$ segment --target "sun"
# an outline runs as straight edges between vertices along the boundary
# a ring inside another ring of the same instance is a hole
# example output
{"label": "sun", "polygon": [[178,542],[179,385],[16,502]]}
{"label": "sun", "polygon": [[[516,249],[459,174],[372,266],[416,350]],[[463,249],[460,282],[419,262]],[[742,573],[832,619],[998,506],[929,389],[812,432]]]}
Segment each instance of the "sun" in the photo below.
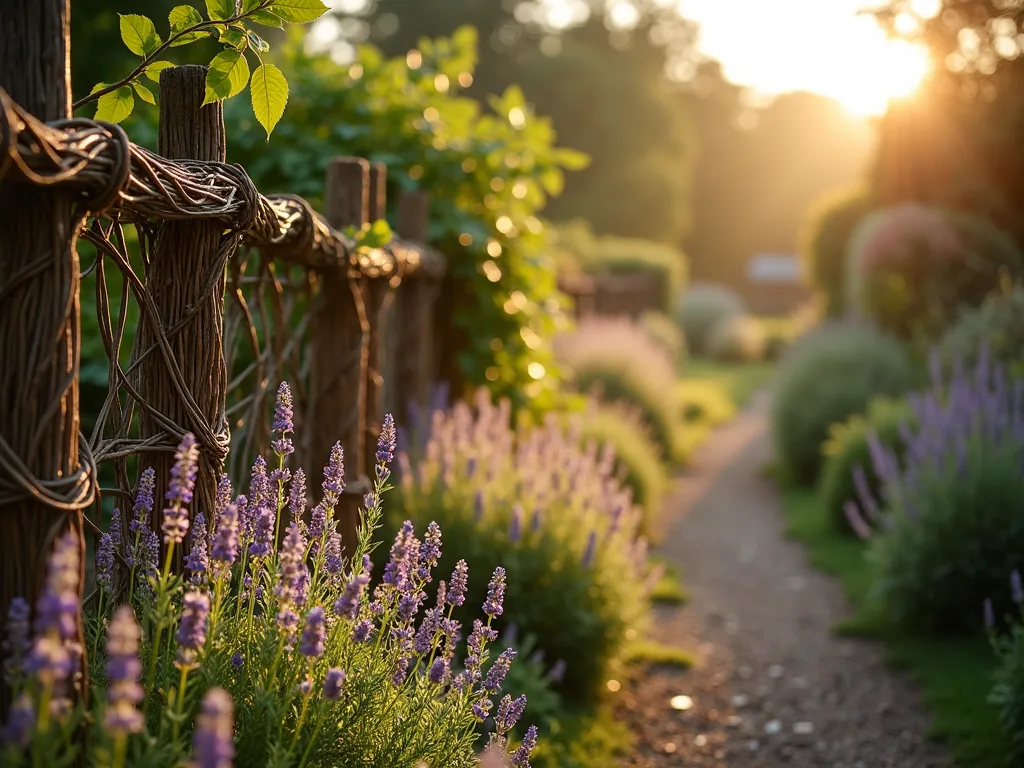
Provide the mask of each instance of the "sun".
{"label": "sun", "polygon": [[927,50],[922,46],[901,40],[886,40],[865,50],[863,60],[856,66],[850,67],[847,73],[834,75],[828,89],[833,97],[857,116],[870,117],[883,114],[891,101],[910,98],[920,87],[930,71],[931,63]]}

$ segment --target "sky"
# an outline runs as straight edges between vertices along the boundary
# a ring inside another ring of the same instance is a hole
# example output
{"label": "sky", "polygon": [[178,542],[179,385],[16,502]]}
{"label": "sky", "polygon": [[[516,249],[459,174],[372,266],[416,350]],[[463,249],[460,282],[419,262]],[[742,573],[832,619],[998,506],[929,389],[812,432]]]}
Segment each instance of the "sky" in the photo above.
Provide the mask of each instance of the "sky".
{"label": "sky", "polygon": [[[700,46],[704,54],[721,61],[726,78],[767,96],[794,90],[807,90],[830,96],[861,115],[882,113],[889,98],[909,95],[927,71],[927,59],[922,50],[905,42],[889,41],[871,17],[856,13],[872,2],[866,0],[679,0],[679,12],[700,24]],[[915,0],[913,8],[926,17],[935,13],[936,0]]]}

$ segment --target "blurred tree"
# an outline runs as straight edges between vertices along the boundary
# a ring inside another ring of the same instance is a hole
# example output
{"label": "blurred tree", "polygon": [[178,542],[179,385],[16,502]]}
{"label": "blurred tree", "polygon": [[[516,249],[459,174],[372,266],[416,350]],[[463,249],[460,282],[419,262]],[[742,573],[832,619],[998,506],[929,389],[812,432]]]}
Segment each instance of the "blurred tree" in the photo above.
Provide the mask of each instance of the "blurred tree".
{"label": "blurred tree", "polygon": [[501,92],[510,84],[519,84],[538,113],[549,116],[562,144],[588,152],[593,162],[585,172],[571,176],[563,193],[545,213],[559,219],[581,216],[590,220],[599,233],[652,239],[677,244],[689,229],[691,164],[697,142],[683,103],[673,96],[667,73],[670,67],[682,67],[693,52],[694,26],[662,3],[651,0],[612,3],[601,0],[581,0],[563,5],[562,17],[542,15],[543,3],[521,0],[354,0],[338,4],[340,18],[323,23],[329,33],[354,41],[369,39],[390,55],[400,55],[415,47],[421,37],[447,35],[460,25],[471,24],[478,29],[481,42],[480,59],[469,93],[479,98]]}
{"label": "blurred tree", "polygon": [[883,122],[880,151],[875,170],[875,187],[881,202],[893,203],[908,200],[942,204],[984,213],[1024,243],[1024,157],[1018,151],[1019,136],[1024,129],[1024,57],[1020,57],[1024,4],[1018,0],[935,0],[936,14],[925,16],[914,12],[923,4],[909,0],[893,0],[875,16],[895,35],[923,43],[929,49],[935,70],[918,97],[893,107]]}

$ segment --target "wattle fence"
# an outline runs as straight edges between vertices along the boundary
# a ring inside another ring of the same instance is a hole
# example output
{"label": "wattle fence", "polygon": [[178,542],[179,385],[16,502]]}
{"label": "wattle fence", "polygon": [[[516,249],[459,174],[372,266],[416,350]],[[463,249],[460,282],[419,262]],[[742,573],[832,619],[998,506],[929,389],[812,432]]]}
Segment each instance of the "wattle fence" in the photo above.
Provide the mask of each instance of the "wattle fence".
{"label": "wattle fence", "polygon": [[[437,370],[434,310],[446,266],[444,256],[426,246],[429,201],[423,193],[404,194],[396,203],[398,237],[384,248],[362,248],[342,231],[385,216],[386,168],[359,158],[335,157],[326,173],[323,215],[298,196],[260,193],[242,167],[226,164],[222,105],[203,105],[206,67],[187,66],[165,69],[160,77],[159,153],[134,145],[120,127],[69,117],[67,0],[11,0],[0,36],[0,457],[0,612],[19,594],[33,602],[45,578],[45,562],[55,538],[70,528],[78,533],[84,554],[88,533],[97,531],[105,497],[124,506],[142,468],[155,467],[158,489],[166,486],[175,447],[187,431],[195,434],[201,450],[193,515],[202,510],[210,520],[221,472],[240,479],[255,455],[269,449],[268,417],[279,381],[288,380],[294,393],[300,464],[321,467],[336,440],[345,445],[348,486],[338,512],[343,540],[352,540],[358,507],[369,486],[366,477],[385,408],[404,421],[410,403],[425,403]],[[81,433],[78,377],[81,349],[80,284],[84,273],[95,278],[99,330],[108,360],[108,392],[90,434]],[[80,237],[96,249],[95,263],[80,265],[75,242]],[[0,716],[6,708],[7,692],[0,681]]]}

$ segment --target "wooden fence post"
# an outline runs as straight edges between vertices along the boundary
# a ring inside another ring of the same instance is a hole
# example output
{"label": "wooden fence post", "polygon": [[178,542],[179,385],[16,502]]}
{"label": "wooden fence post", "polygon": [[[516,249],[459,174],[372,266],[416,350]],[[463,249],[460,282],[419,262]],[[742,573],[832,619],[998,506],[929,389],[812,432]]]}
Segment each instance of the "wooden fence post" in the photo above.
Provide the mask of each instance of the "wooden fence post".
{"label": "wooden fence post", "polygon": [[[374,277],[366,281],[366,298],[369,323],[368,354],[365,425],[365,466],[368,472],[375,464],[376,447],[383,417],[384,393],[384,341],[395,288],[401,276],[396,274]],[[370,168],[369,185],[369,203],[368,220],[372,222],[386,217],[386,166],[382,163],[373,163]]]}
{"label": "wooden fence post", "polygon": [[[80,562],[84,562],[83,508],[92,502],[94,477],[80,469],[78,378],[80,346],[79,263],[75,245],[78,226],[71,194],[59,190],[0,182],[0,381],[0,635],[5,635],[8,608],[13,597],[24,597],[33,607],[45,581],[47,559],[55,539],[70,529],[79,539]],[[5,0],[0,7],[0,85],[19,104],[44,122],[70,117],[70,0]],[[12,694],[0,676],[0,722],[4,719]],[[81,597],[85,568],[81,568],[78,593]],[[84,645],[84,629],[79,621],[79,641]]]}
{"label": "wooden fence post", "polygon": [[[136,374],[138,390],[145,404],[139,420],[143,439],[167,435],[168,423],[194,433],[200,446],[200,464],[191,516],[202,510],[208,521],[215,506],[217,481],[228,449],[229,435],[226,413],[227,374],[223,346],[224,299],[227,263],[238,245],[237,235],[224,233],[223,223],[199,220],[166,222],[158,226],[145,283],[159,318],[159,328],[154,328],[143,310],[133,352],[133,363],[144,357]],[[169,159],[224,161],[226,148],[222,103],[203,105],[207,67],[191,65],[165,69],[160,76],[159,154]],[[158,450],[140,453],[139,470],[152,465],[156,471],[157,500],[162,500],[173,462],[173,448],[180,438],[168,435]],[[159,531],[162,503],[155,504],[152,525]],[[176,567],[180,567],[184,546],[175,549]],[[167,350],[160,349],[159,337],[166,334]]]}
{"label": "wooden fence post", "polygon": [[[421,269],[409,276],[399,287],[396,294],[396,343],[393,395],[396,420],[403,426],[409,426],[411,403],[426,404],[430,385],[436,377],[436,362],[434,344],[434,306],[439,288],[438,281]],[[397,200],[397,229],[402,238],[425,245],[428,241],[429,197],[424,191],[403,192]]]}
{"label": "wooden fence post", "polygon": [[[347,549],[354,542],[360,504],[369,487],[366,477],[365,444],[366,385],[368,364],[369,319],[366,310],[364,281],[343,269],[319,274],[320,289],[314,305],[311,332],[311,359],[309,393],[309,440],[308,463],[313,467],[325,465],[335,442],[340,441],[344,447],[347,483],[337,514],[343,546]],[[359,158],[334,158],[328,168],[325,187],[325,218],[337,230],[352,225],[360,228],[369,218],[369,162]]]}

